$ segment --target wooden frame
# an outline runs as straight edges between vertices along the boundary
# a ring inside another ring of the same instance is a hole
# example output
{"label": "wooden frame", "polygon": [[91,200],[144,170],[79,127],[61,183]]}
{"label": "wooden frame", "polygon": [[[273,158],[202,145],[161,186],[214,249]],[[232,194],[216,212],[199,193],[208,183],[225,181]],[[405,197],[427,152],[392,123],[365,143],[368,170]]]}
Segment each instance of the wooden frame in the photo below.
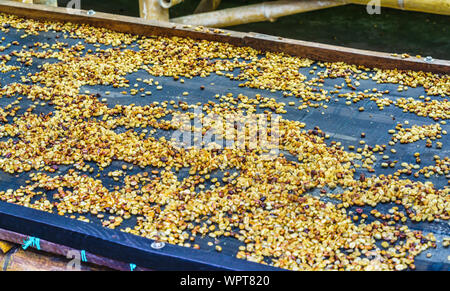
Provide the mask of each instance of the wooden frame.
{"label": "wooden frame", "polygon": [[278,0],[276,1],[269,1],[230,8],[222,9],[203,13],[184,16],[170,19],[171,22],[183,24],[188,24],[215,27],[225,27],[265,21],[275,22],[278,18],[286,16],[340,6],[348,4],[343,1],[330,0],[322,1],[296,0]]}
{"label": "wooden frame", "polygon": [[284,52],[288,54],[320,61],[339,62],[345,62],[350,64],[361,65],[372,68],[411,70],[450,74],[450,61],[434,59],[431,63],[422,58],[411,57],[407,58],[397,57],[387,53],[377,52],[343,47],[278,37],[255,33],[246,33],[227,31],[220,33],[214,33],[194,30],[196,28],[179,24],[155,21],[132,17],[102,13],[98,12],[94,15],[88,15],[86,11],[66,8],[27,4],[0,0],[0,12],[10,13],[23,17],[59,21],[70,21],[76,23],[84,23],[99,27],[109,28],[116,31],[150,36],[155,35],[189,37],[195,39],[203,39],[212,41],[227,42],[239,46],[248,46],[263,51]]}

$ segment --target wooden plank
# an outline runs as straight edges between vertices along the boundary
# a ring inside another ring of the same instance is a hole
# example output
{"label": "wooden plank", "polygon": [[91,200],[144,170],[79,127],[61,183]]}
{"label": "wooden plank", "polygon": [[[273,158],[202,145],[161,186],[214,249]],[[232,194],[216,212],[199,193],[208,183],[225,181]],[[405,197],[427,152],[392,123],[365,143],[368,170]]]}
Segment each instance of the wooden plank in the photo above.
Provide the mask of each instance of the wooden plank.
{"label": "wooden plank", "polygon": [[84,23],[99,27],[103,27],[121,32],[150,36],[151,35],[187,37],[195,39],[203,39],[212,41],[227,42],[239,46],[249,46],[262,51],[284,52],[294,56],[305,57],[320,61],[334,62],[339,61],[357,65],[361,65],[371,68],[411,70],[450,74],[450,61],[434,59],[431,63],[422,58],[410,57],[405,59],[401,57],[396,57],[386,53],[355,49],[311,42],[283,38],[261,34],[226,31],[222,33],[215,33],[200,31],[182,25],[111,14],[100,13],[90,16],[84,11],[65,8],[26,4],[0,0],[0,11],[28,18],[61,21],[70,21],[76,23]]}
{"label": "wooden plank", "polygon": [[[81,251],[65,246],[40,239],[40,252],[34,250],[30,247],[31,252],[25,252],[21,249],[8,258],[8,270],[66,270],[69,261],[67,258],[68,254],[74,254]],[[116,270],[129,271],[130,269],[129,264],[121,262],[86,252],[86,257],[90,267],[85,264],[82,270],[92,268],[96,265],[105,267]],[[28,236],[16,232],[0,229],[0,239],[15,244],[22,245],[24,241],[28,239]],[[2,266],[6,259],[4,255],[0,261],[0,266]],[[136,270],[148,270],[147,268],[137,267]],[[59,257],[52,256],[51,254],[58,255]],[[96,269],[101,269],[97,267]]]}
{"label": "wooden plank", "polygon": [[241,6],[203,13],[183,16],[171,19],[172,22],[183,24],[187,24],[207,26],[220,28],[223,27],[239,25],[257,22],[262,22],[267,21],[274,22],[281,17],[323,9],[345,5],[346,5],[346,2],[330,0],[326,1],[309,1],[305,0],[299,1],[277,0]]}
{"label": "wooden plank", "polygon": [[196,14],[208,12],[216,10],[219,5],[220,5],[221,1],[222,0],[201,0],[194,12],[194,14]]}

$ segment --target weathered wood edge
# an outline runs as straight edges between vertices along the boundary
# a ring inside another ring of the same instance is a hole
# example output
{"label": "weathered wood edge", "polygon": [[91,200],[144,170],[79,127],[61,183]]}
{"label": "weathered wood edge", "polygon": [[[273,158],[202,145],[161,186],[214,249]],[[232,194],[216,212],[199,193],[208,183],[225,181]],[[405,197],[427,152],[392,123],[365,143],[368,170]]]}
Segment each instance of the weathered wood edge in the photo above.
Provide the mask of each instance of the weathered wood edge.
{"label": "weathered wood edge", "polygon": [[222,33],[215,33],[195,30],[195,27],[187,27],[186,25],[148,20],[139,18],[98,12],[93,15],[88,15],[86,11],[59,7],[53,7],[0,0],[0,12],[8,13],[23,17],[43,20],[64,21],[89,24],[98,27],[102,27],[121,32],[149,36],[156,35],[186,37],[211,41],[226,42],[238,46],[248,46],[263,51],[283,52],[291,55],[308,58],[319,61],[338,62],[345,62],[349,64],[361,65],[370,68],[410,70],[450,74],[450,61],[434,59],[431,63],[421,58],[411,57],[407,58],[397,57],[387,53],[363,50],[317,43],[290,39],[255,33],[244,33],[226,30]]}
{"label": "weathered wood edge", "polygon": [[[121,262],[86,252],[86,258],[88,263],[100,266],[104,266],[114,270],[126,271],[130,271],[130,265],[126,263]],[[81,251],[69,247],[57,244],[44,240],[40,239],[40,250],[49,253],[66,257],[69,252],[79,252]],[[0,240],[1,240],[21,245],[28,239],[28,235],[21,234],[16,232],[10,231],[4,229],[0,229]],[[135,270],[146,271],[150,271],[149,269],[143,268],[138,266]]]}

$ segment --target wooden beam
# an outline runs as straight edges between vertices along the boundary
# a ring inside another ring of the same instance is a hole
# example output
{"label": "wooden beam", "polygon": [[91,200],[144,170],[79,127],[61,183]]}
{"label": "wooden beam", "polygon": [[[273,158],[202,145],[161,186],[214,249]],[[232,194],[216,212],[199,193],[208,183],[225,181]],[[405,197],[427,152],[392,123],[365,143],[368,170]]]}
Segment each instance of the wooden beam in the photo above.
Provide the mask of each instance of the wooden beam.
{"label": "wooden beam", "polygon": [[280,17],[305,12],[348,4],[352,4],[373,5],[378,4],[383,7],[387,7],[399,9],[446,15],[450,15],[450,0],[381,0],[377,1],[371,0],[340,0],[318,1],[305,0],[299,1],[272,1],[226,9],[212,12],[211,6],[212,0],[202,0],[195,13],[202,11],[202,13],[175,18],[170,20],[171,22],[212,27],[223,27],[265,21],[273,21]]}
{"label": "wooden beam", "polygon": [[12,1],[24,3],[33,4],[33,0],[10,0]]}
{"label": "wooden beam", "polygon": [[23,3],[36,4],[47,5],[57,7],[57,0],[12,0],[14,1]]}
{"label": "wooden beam", "polygon": [[14,245],[8,242],[4,241],[0,241],[0,251],[4,254],[11,250],[12,249]]}
{"label": "wooden beam", "polygon": [[165,21],[169,21],[169,10],[160,6],[159,0],[139,0],[140,13],[140,17],[146,19],[150,20]]}

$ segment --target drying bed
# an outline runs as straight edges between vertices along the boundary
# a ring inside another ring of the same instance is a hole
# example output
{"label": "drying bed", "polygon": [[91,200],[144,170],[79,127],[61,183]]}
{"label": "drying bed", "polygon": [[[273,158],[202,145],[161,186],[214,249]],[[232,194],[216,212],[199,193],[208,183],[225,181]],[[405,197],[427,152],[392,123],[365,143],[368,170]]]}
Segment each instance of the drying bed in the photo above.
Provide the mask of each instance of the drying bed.
{"label": "drying bed", "polygon": [[[341,269],[394,270],[417,269],[448,270],[450,253],[446,247],[449,235],[448,131],[450,80],[446,73],[372,69],[349,64],[324,62],[219,42],[182,37],[144,36],[120,33],[87,25],[27,19],[9,14],[0,14],[1,137],[0,142],[0,227],[102,256],[152,269],[315,270]],[[189,147],[171,138],[187,136],[198,147]],[[225,31],[194,28],[211,34],[224,35]]]}

